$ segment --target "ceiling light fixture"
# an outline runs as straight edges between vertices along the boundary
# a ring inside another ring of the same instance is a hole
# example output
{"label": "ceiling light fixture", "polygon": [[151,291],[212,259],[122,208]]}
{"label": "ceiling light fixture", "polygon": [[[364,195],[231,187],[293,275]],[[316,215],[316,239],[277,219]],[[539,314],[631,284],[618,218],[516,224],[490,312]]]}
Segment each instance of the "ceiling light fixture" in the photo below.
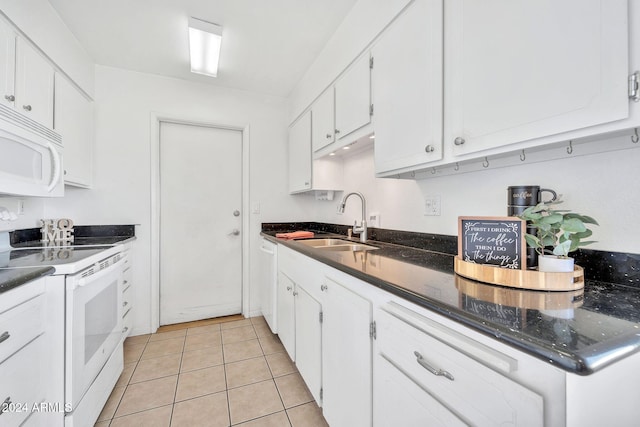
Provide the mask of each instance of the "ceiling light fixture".
{"label": "ceiling light fixture", "polygon": [[195,18],[189,17],[189,38],[190,52],[191,72],[210,76],[217,77],[219,59],[222,36],[222,27],[218,25]]}

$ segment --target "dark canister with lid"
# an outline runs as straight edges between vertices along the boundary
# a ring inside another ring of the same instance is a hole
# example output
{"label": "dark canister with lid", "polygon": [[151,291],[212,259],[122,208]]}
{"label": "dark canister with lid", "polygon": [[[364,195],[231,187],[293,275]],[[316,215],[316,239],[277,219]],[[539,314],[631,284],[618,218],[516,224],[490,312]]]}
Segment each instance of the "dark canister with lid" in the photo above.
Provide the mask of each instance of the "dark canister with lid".
{"label": "dark canister with lid", "polygon": [[[507,216],[518,216],[526,209],[531,206],[535,206],[542,201],[542,193],[547,192],[551,194],[551,198],[543,201],[546,203],[554,202],[557,198],[557,194],[554,190],[542,188],[535,185],[520,185],[518,186],[510,186],[507,190]],[[527,267],[530,269],[537,267],[538,264],[537,255],[535,248],[527,247]],[[535,234],[536,230],[532,227],[527,227],[527,234]]]}

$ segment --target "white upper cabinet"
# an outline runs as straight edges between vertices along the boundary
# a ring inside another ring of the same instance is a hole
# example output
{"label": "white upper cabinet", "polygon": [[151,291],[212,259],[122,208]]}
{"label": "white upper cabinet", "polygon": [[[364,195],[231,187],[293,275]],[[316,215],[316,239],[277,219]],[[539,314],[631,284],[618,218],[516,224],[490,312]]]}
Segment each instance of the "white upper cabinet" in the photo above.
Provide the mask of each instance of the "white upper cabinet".
{"label": "white upper cabinet", "polygon": [[0,86],[1,90],[0,97],[0,102],[13,108],[24,115],[49,128],[53,128],[53,118],[54,70],[51,64],[34,48],[23,39],[17,35],[13,28],[3,21],[0,21]]}
{"label": "white upper cabinet", "polygon": [[306,112],[299,120],[290,127],[289,132],[289,151],[289,189],[290,193],[296,193],[306,191],[311,189],[312,158],[311,155],[311,112]]}
{"label": "white upper cabinet", "polygon": [[0,103],[7,105],[13,108],[15,99],[15,61],[16,33],[6,24],[0,20]]}
{"label": "white upper cabinet", "polygon": [[54,70],[51,64],[38,52],[22,38],[18,36],[16,46],[16,63],[15,96],[14,107],[23,114],[48,128],[53,128],[53,106],[54,84]]}
{"label": "white upper cabinet", "polygon": [[375,110],[374,122],[375,136],[375,170],[378,175],[384,175],[405,168],[411,168],[442,159],[442,153],[443,31],[443,0],[415,0],[396,20],[374,45],[372,52],[374,67],[372,71],[372,88]]}
{"label": "white upper cabinet", "polygon": [[517,2],[506,0],[452,0],[446,2],[444,15],[445,47],[445,115],[444,142],[456,156],[536,139],[623,119],[629,115],[629,101],[627,93],[628,65],[627,0],[584,0]]}
{"label": "white upper cabinet", "polygon": [[334,91],[333,87],[329,87],[318,99],[312,106],[313,123],[312,130],[312,143],[313,151],[315,152],[331,144],[335,141],[335,128],[334,113],[335,109],[334,100]]}
{"label": "white upper cabinet", "polygon": [[90,187],[92,183],[93,130],[93,103],[60,74],[56,74],[55,81],[55,113],[54,130],[62,136],[62,141],[65,148],[64,168],[65,166],[64,177],[65,183],[82,187]]}
{"label": "white upper cabinet", "polygon": [[337,81],[335,85],[335,137],[339,139],[343,138],[355,131],[370,123],[372,111],[371,110],[370,59],[369,55],[362,55]]}

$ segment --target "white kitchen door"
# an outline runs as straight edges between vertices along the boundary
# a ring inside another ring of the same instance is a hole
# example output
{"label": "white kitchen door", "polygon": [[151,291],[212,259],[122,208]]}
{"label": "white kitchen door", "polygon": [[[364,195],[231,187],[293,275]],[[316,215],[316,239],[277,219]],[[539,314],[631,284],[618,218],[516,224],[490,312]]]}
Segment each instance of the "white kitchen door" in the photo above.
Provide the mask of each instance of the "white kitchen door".
{"label": "white kitchen door", "polygon": [[242,308],[242,216],[240,211],[242,199],[242,135],[240,131],[202,126],[161,122],[160,127],[160,324],[165,325],[240,313]]}

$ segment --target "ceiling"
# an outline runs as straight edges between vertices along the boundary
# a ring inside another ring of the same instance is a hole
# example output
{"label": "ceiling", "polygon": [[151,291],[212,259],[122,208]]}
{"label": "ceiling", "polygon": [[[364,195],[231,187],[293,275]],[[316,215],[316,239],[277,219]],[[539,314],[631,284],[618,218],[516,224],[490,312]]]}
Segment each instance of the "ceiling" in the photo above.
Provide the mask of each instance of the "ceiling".
{"label": "ceiling", "polygon": [[[353,5],[355,0],[110,0],[48,0],[97,64],[280,96],[287,96],[303,76]],[[223,26],[223,39],[218,77],[214,78],[190,73],[187,22],[191,16]]]}

